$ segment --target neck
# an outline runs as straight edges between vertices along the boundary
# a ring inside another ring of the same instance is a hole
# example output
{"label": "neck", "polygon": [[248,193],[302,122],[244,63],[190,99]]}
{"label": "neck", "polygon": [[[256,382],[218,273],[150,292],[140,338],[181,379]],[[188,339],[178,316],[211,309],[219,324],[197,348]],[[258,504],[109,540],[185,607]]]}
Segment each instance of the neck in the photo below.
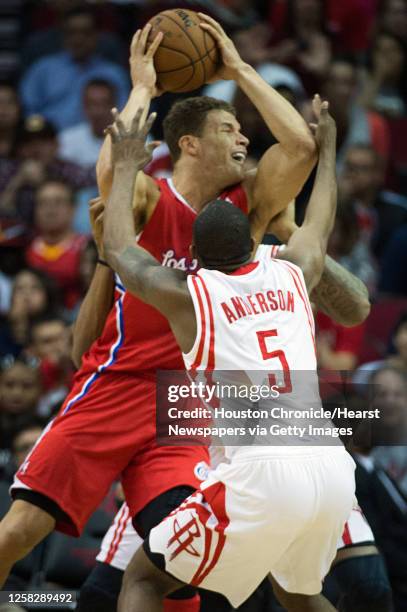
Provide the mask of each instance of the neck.
{"label": "neck", "polygon": [[252,262],[253,260],[252,254],[250,254],[240,262],[227,265],[222,265],[224,266],[205,264],[203,261],[203,267],[210,269],[216,270],[223,273],[228,274],[232,273],[246,265]]}
{"label": "neck", "polygon": [[59,243],[67,239],[72,235],[72,231],[70,230],[65,230],[61,231],[57,230],[53,231],[54,230],[46,231],[41,233],[41,238],[48,244],[54,245]]}
{"label": "neck", "polygon": [[175,188],[196,211],[200,212],[205,205],[212,200],[217,198],[225,187],[216,184],[213,175],[208,173],[201,169],[197,172],[195,168],[191,168],[177,164],[174,170],[172,178]]}

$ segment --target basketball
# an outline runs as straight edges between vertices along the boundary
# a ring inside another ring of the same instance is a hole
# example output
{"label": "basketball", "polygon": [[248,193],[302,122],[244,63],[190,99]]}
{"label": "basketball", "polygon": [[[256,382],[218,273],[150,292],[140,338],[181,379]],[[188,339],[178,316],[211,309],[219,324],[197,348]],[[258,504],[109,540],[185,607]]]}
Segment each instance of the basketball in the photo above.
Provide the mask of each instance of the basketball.
{"label": "basketball", "polygon": [[152,27],[149,37],[150,43],[160,30],[164,35],[154,57],[154,63],[157,75],[157,86],[164,91],[177,92],[188,92],[198,89],[214,76],[218,65],[219,55],[217,46],[214,38],[200,27],[201,20],[195,11],[182,9],[174,9],[161,12],[150,20]]}

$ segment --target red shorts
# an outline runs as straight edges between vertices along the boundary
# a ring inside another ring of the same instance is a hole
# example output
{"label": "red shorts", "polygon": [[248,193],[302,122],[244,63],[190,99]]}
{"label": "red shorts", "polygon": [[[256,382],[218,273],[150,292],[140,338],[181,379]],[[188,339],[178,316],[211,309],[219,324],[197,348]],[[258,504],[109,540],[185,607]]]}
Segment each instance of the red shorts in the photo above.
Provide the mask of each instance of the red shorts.
{"label": "red shorts", "polygon": [[78,379],[56,418],[47,426],[38,442],[17,473],[12,489],[27,488],[51,498],[71,520],[57,522],[56,529],[72,535],[79,535],[90,516],[106,495],[113,481],[121,479],[131,515],[135,516],[147,503],[168,489],[181,485],[188,485],[197,489],[206,476],[206,468],[209,461],[207,448],[203,447],[158,447],[155,442],[155,381],[127,375],[104,372],[91,383],[83,393],[84,378]]}

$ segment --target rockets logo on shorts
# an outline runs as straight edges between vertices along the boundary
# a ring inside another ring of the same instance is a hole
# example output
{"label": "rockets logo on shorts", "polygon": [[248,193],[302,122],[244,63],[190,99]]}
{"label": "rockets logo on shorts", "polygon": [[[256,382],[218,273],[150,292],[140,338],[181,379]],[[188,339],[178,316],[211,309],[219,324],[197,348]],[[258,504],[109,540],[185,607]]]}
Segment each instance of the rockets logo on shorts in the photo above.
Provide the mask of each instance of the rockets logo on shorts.
{"label": "rockets logo on shorts", "polygon": [[196,518],[191,514],[191,519],[181,527],[176,517],[174,518],[173,525],[174,535],[168,540],[167,548],[170,548],[176,541],[178,545],[172,553],[170,557],[170,562],[181,553],[184,551],[193,556],[199,557],[200,553],[194,548],[193,543],[194,539],[200,537],[201,533]]}

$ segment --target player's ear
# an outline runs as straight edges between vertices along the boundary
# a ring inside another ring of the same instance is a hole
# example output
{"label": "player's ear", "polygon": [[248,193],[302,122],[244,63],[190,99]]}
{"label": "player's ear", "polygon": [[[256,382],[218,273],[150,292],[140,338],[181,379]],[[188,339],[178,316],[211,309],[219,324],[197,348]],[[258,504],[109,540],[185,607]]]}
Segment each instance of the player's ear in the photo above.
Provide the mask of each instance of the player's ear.
{"label": "player's ear", "polygon": [[188,155],[195,157],[197,156],[199,149],[199,138],[195,136],[191,135],[184,135],[178,140],[178,145],[182,152]]}

